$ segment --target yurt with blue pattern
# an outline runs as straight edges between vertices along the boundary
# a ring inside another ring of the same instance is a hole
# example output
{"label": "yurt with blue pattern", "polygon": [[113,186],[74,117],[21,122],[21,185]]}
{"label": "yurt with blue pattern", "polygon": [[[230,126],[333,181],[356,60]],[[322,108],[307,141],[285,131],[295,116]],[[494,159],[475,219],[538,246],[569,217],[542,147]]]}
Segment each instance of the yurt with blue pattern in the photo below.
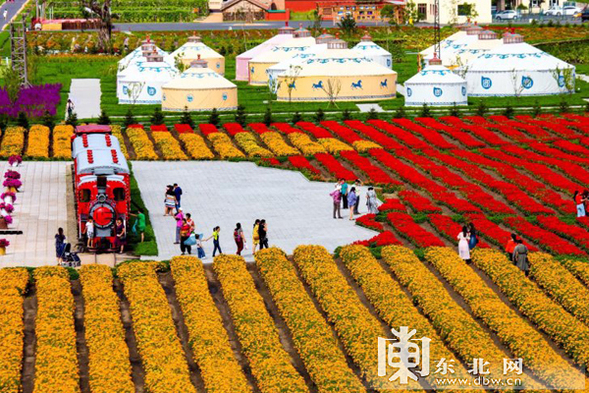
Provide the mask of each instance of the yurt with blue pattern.
{"label": "yurt with blue pattern", "polygon": [[196,35],[188,37],[188,41],[173,52],[165,60],[173,64],[177,64],[181,63],[186,67],[190,67],[191,63],[198,59],[206,60],[208,68],[222,75],[225,73],[225,58],[220,54],[202,42],[201,36]]}
{"label": "yurt with blue pattern", "polygon": [[425,104],[429,106],[451,106],[455,105],[462,106],[468,104],[467,84],[466,80],[455,74],[447,68],[441,65],[441,61],[436,57],[429,61],[429,65],[405,82],[405,106],[421,106]]}
{"label": "yurt with blue pattern", "polygon": [[460,71],[465,73],[468,86],[468,92],[470,96],[482,97],[487,96],[537,96],[563,94],[573,92],[575,87],[575,67],[535,47],[524,42],[522,36],[517,34],[505,33],[503,37],[503,45],[480,55],[465,68]]}
{"label": "yurt with blue pattern", "polygon": [[360,42],[351,49],[363,54],[365,58],[366,57],[371,59],[377,63],[382,65],[392,70],[393,65],[393,61],[391,53],[372,41],[372,37],[367,34],[362,37]]}

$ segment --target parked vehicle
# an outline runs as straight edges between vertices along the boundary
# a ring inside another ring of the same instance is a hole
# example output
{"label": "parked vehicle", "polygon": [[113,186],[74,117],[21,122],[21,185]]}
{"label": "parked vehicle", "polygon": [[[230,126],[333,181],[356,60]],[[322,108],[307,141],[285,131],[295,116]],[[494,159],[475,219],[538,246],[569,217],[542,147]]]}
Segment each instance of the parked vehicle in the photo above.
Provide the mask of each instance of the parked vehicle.
{"label": "parked vehicle", "polygon": [[586,7],[582,12],[581,17],[583,22],[589,21],[589,7]]}
{"label": "parked vehicle", "polygon": [[566,6],[564,7],[563,8],[563,15],[574,16],[582,11],[581,10],[581,9],[577,7],[573,6]]}
{"label": "parked vehicle", "polygon": [[558,6],[554,6],[552,7],[546,11],[545,10],[545,15],[550,16],[560,16],[564,14],[564,11],[562,7]]}
{"label": "parked vehicle", "polygon": [[498,12],[494,17],[498,20],[514,20],[519,18],[519,16],[517,12],[513,10],[506,10]]}

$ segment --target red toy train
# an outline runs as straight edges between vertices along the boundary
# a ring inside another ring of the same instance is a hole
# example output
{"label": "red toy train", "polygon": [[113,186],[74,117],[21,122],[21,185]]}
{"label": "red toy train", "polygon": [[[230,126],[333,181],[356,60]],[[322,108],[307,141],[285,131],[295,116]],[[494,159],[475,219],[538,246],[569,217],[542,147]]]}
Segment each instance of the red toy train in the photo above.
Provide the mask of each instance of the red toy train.
{"label": "red toy train", "polygon": [[91,216],[94,221],[94,231],[95,237],[92,248],[102,251],[110,251],[114,249],[116,219],[121,218],[126,226],[130,210],[130,170],[117,138],[113,136],[109,126],[93,125],[77,126],[72,139],[72,157],[74,161],[74,185],[77,210],[77,223],[80,237],[84,233],[87,220]]}

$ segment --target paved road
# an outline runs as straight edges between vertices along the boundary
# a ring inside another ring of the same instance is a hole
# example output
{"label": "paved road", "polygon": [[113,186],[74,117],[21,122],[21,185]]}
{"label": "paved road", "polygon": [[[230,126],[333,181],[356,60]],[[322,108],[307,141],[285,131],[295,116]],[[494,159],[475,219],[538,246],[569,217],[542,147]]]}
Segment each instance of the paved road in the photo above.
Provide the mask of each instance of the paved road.
{"label": "paved road", "polygon": [[[69,96],[68,98],[71,99],[74,104],[75,109],[74,111],[79,119],[99,118],[101,111],[100,105],[101,93],[100,79],[72,79]],[[65,118],[67,118],[67,111],[65,114]]]}
{"label": "paved road", "polygon": [[[0,29],[3,31],[10,22],[19,12],[23,7],[27,0],[16,0],[11,2],[5,2],[0,8]],[[5,9],[7,12],[6,20],[4,17],[4,13]]]}

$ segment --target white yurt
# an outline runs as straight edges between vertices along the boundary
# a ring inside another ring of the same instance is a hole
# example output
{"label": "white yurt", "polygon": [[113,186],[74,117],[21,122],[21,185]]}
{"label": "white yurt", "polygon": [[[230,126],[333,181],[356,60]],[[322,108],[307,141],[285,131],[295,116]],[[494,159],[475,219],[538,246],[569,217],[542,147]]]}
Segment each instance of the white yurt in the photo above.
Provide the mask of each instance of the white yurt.
{"label": "white yurt", "polygon": [[567,93],[574,91],[575,67],[535,47],[524,42],[522,35],[506,33],[503,36],[503,45],[480,55],[468,65],[465,73],[468,86],[468,93],[472,96],[521,96],[550,95]]}
{"label": "white yurt", "polygon": [[249,83],[253,85],[264,85],[268,83],[268,75],[265,71],[270,67],[305,51],[317,43],[308,30],[300,28],[294,32],[294,38],[274,47],[270,50],[263,53],[255,57],[249,61]]}
{"label": "white yurt", "polygon": [[160,104],[162,99],[162,93],[161,89],[163,85],[169,82],[174,78],[179,75],[179,71],[175,66],[165,62],[163,56],[153,52],[145,61],[133,62],[125,69],[117,75],[117,96],[119,100],[119,104]]}
{"label": "white yurt", "polygon": [[360,42],[352,48],[354,50],[373,60],[379,64],[392,69],[393,62],[391,53],[386,50],[372,41],[372,37],[367,34],[362,37]]}
{"label": "white yurt", "polygon": [[[459,31],[440,41],[440,46],[442,50],[447,48],[454,44],[455,42],[464,38],[467,36],[467,30],[476,24],[468,23],[464,24],[459,26],[458,25]],[[419,53],[423,59],[429,59],[433,58],[434,52],[435,54],[436,49],[435,45],[431,45],[431,46],[424,50]]]}
{"label": "white yurt", "polygon": [[454,54],[453,66],[462,67],[466,66],[480,55],[489,51],[503,44],[503,41],[496,32],[488,30],[483,30],[477,35],[478,39],[472,42],[465,47],[456,51]]}
{"label": "white yurt", "polygon": [[242,53],[236,57],[236,80],[243,81],[248,81],[249,77],[249,68],[248,64],[251,59],[270,50],[276,46],[294,38],[294,28],[289,26],[287,21],[286,25],[278,30],[278,34],[258,45]]}
{"label": "white yurt", "polygon": [[215,108],[218,110],[235,110],[237,107],[237,86],[216,72],[208,68],[205,60],[198,59],[192,63],[190,68],[171,81],[162,86],[162,110],[167,111],[182,111],[186,108],[190,111],[208,111]]}
{"label": "white yurt", "polygon": [[322,101],[362,101],[390,99],[395,97],[397,73],[392,70],[365,57],[356,51],[347,48],[347,43],[342,40],[336,39],[327,43],[328,48],[314,57],[304,60],[301,64],[297,74],[293,75],[288,71],[278,76],[277,100],[282,101],[301,101],[305,102]]}
{"label": "white yurt", "polygon": [[146,40],[142,41],[142,44],[118,62],[118,71],[123,71],[127,67],[133,62],[141,61],[145,61],[148,55],[153,54],[154,50],[160,55],[165,56],[169,54],[158,47],[147,36]]}
{"label": "white yurt", "polygon": [[440,106],[467,105],[467,81],[455,74],[450,70],[442,65],[440,60],[434,55],[433,59],[429,61],[429,65],[405,82],[405,106],[421,106],[426,103],[429,106]]}
{"label": "white yurt", "polygon": [[[456,53],[460,50],[467,48],[469,45],[478,40],[478,36],[483,30],[479,25],[473,24],[468,27],[465,32],[465,35],[449,43],[440,46],[440,58],[444,66],[452,68],[456,66]],[[428,64],[427,61],[433,59],[434,53],[430,55],[422,58],[424,65]]]}
{"label": "white yurt", "polygon": [[220,54],[202,42],[201,36],[194,35],[189,37],[187,42],[169,55],[166,60],[175,65],[177,60],[182,62],[184,66],[189,67],[191,63],[199,58],[206,61],[209,68],[222,75],[225,73],[225,58]]}

